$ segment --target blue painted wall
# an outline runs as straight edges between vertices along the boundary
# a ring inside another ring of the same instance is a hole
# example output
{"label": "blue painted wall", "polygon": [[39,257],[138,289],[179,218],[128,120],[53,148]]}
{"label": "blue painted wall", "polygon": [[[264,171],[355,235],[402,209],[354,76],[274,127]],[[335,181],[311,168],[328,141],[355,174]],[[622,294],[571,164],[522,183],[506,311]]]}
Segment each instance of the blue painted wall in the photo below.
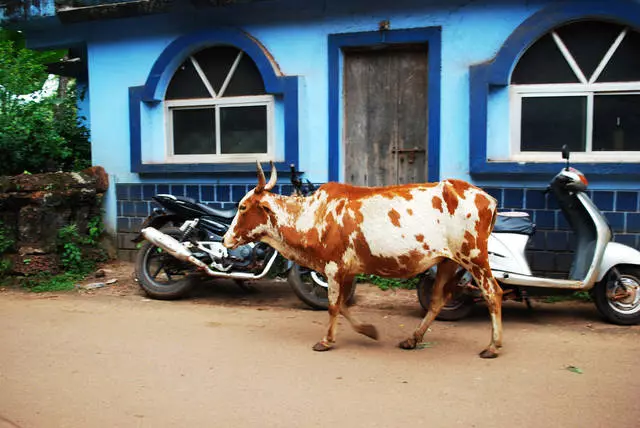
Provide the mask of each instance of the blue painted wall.
{"label": "blue painted wall", "polygon": [[[30,46],[39,48],[84,43],[87,47],[89,70],[90,110],[94,163],[105,167],[114,183],[129,184],[146,183],[148,192],[161,183],[211,185],[247,184],[255,181],[255,174],[233,175],[167,175],[141,176],[130,171],[129,88],[143,85],[155,61],[169,44],[179,37],[201,30],[225,27],[241,28],[264,45],[285,75],[299,75],[299,168],[314,182],[325,182],[328,177],[328,106],[329,98],[328,75],[328,38],[330,34],[376,31],[380,21],[389,19],[391,30],[425,27],[441,27],[440,141],[443,150],[439,162],[440,178],[453,177],[470,180],[480,185],[501,189],[512,187],[543,188],[550,176],[487,177],[471,176],[469,172],[470,140],[470,66],[491,60],[518,26],[538,12],[559,2],[539,1],[397,0],[393,2],[381,0],[342,0],[306,1],[283,0],[219,8],[175,10],[168,14],[86,23],[59,25],[48,24],[39,28],[32,28],[27,35]],[[496,90],[489,95],[487,152],[491,155],[502,155],[508,147],[508,97],[505,90]],[[164,147],[161,107],[143,112],[143,158],[157,160]],[[589,176],[592,189],[638,190],[639,179],[613,179],[607,176]],[[115,231],[117,215],[122,216],[123,206],[118,204],[114,185],[107,198],[107,212],[110,229]],[[279,106],[277,134],[278,145],[283,145],[282,112]],[[610,0],[607,4],[634,5],[635,1]],[[567,4],[585,4],[577,0]]]}

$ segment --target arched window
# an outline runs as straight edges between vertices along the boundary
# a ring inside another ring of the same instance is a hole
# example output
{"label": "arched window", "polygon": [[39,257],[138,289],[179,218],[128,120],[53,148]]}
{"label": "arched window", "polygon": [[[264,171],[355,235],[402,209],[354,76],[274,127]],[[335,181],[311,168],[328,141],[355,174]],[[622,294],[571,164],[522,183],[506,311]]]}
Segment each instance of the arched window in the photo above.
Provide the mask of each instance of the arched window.
{"label": "arched window", "polygon": [[178,67],[171,79],[167,88],[164,101],[167,121],[167,156],[170,161],[179,163],[218,162],[240,162],[271,159],[273,155],[273,96],[266,93],[261,74],[252,59],[243,51],[231,46],[214,46],[193,53]]}
{"label": "arched window", "polygon": [[624,157],[640,151],[640,53],[640,33],[628,27],[613,23],[589,20],[573,22],[559,27],[540,38],[524,52],[511,74],[510,93],[512,154],[515,159],[543,159],[552,151],[555,157],[564,143],[574,152],[582,152],[585,159],[614,158]]}

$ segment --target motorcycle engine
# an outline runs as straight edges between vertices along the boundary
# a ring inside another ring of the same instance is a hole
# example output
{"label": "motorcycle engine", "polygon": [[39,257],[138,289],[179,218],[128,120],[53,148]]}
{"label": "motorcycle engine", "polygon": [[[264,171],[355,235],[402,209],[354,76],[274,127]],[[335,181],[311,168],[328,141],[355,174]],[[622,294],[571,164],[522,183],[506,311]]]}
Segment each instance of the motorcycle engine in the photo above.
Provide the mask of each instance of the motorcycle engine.
{"label": "motorcycle engine", "polygon": [[249,262],[253,251],[253,245],[244,245],[232,250],[227,250],[227,255],[231,258],[235,259],[235,261],[245,261]]}
{"label": "motorcycle engine", "polygon": [[214,265],[217,268],[225,271],[232,267],[236,269],[245,270],[249,270],[264,262],[268,254],[269,247],[265,244],[261,243],[256,244],[252,243],[233,249],[227,249],[219,242],[204,242],[200,244],[200,248],[208,253]]}

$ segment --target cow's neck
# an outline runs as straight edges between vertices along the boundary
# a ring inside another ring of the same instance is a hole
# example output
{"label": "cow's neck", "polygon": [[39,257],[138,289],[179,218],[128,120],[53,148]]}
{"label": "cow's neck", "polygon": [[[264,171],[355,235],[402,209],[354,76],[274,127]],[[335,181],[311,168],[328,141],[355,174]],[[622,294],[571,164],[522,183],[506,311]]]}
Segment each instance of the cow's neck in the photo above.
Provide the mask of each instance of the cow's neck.
{"label": "cow's neck", "polygon": [[307,231],[301,230],[297,230],[296,226],[299,222],[302,216],[313,216],[314,207],[312,203],[315,199],[314,196],[305,197],[295,196],[287,196],[272,194],[270,196],[271,207],[274,211],[277,222],[273,223],[268,234],[262,240],[277,250],[288,259],[312,268],[313,261],[306,257],[306,252],[304,246],[304,236]]}

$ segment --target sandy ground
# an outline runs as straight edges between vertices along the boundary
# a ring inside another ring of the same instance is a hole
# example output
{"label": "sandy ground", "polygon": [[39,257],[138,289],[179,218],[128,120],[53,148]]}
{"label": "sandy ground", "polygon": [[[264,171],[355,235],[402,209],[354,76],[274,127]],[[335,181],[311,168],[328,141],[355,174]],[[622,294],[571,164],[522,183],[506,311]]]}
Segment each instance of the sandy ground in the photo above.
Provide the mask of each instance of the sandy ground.
{"label": "sandy ground", "polygon": [[[635,427],[640,426],[640,376],[634,372],[640,361],[640,327],[618,327],[601,322],[592,304],[576,303],[537,304],[532,312],[520,303],[505,304],[505,348],[497,360],[482,360],[476,355],[489,341],[490,325],[487,313],[480,307],[469,319],[455,323],[436,322],[427,336],[425,349],[403,352],[395,344],[409,335],[420,319],[421,312],[413,291],[383,292],[369,285],[358,288],[356,309],[361,318],[377,325],[382,337],[378,343],[355,333],[342,321],[335,351],[315,354],[310,347],[323,336],[328,314],[307,310],[283,282],[257,283],[255,293],[246,294],[230,283],[211,283],[196,290],[191,298],[174,302],[147,300],[130,279],[130,265],[124,263],[108,269],[106,276],[119,278],[115,285],[92,292],[76,292],[34,295],[12,290],[0,291],[0,428],[14,427],[378,427],[415,426],[444,427]],[[568,365],[579,368],[582,374],[567,370]]]}

